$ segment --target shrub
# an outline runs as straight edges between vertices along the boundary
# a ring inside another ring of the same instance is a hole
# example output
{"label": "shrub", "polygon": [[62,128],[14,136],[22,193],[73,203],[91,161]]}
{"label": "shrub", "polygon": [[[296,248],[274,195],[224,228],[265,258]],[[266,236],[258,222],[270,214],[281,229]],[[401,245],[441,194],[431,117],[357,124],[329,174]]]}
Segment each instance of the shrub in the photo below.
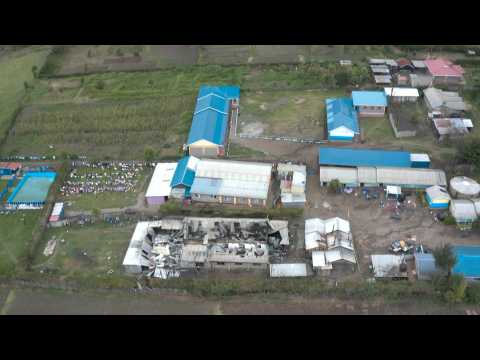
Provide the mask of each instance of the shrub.
{"label": "shrub", "polygon": [[341,186],[342,186],[339,180],[337,179],[333,179],[335,180],[331,180],[328,184],[328,190],[332,193],[336,193],[340,192]]}
{"label": "shrub", "polygon": [[101,90],[103,90],[105,87],[105,82],[102,80],[98,80],[95,85],[96,89]]}
{"label": "shrub", "polygon": [[467,286],[466,293],[466,301],[473,304],[480,304],[480,284],[478,283],[472,283]]}
{"label": "shrub", "polygon": [[443,221],[443,224],[448,225],[455,225],[456,223],[456,221],[454,217],[450,214],[448,214]]}
{"label": "shrub", "polygon": [[463,275],[459,274],[453,274],[448,280],[448,288],[444,295],[444,299],[449,303],[453,304],[462,302],[464,299],[467,286],[467,283]]}

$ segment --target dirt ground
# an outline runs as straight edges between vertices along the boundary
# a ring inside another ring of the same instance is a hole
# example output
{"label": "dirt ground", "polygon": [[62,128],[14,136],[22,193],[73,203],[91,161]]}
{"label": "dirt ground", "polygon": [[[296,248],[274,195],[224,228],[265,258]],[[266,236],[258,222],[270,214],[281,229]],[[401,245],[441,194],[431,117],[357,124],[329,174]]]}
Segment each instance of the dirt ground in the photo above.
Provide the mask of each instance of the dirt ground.
{"label": "dirt ground", "polygon": [[[267,160],[296,161],[306,163],[308,172],[306,193],[307,203],[304,213],[304,218],[293,229],[298,235],[298,240],[292,252],[292,256],[300,256],[303,250],[302,245],[304,241],[304,219],[318,217],[322,218],[341,217],[350,221],[355,243],[360,272],[369,276],[370,254],[388,254],[388,246],[395,240],[405,240],[410,236],[415,235],[417,243],[431,249],[443,243],[450,243],[454,245],[465,245],[480,244],[480,231],[474,231],[467,234],[460,231],[454,226],[449,226],[435,222],[431,211],[423,206],[413,193],[407,200],[416,202],[416,208],[405,210],[401,215],[401,221],[391,219],[392,211],[385,208],[380,208],[380,200],[384,197],[381,189],[376,189],[382,196],[379,200],[365,200],[362,194],[358,188],[353,194],[331,194],[324,188],[320,187],[318,161],[318,145],[309,145],[276,141],[236,139],[244,146],[265,152]],[[354,147],[367,147],[361,144],[345,146]]]}

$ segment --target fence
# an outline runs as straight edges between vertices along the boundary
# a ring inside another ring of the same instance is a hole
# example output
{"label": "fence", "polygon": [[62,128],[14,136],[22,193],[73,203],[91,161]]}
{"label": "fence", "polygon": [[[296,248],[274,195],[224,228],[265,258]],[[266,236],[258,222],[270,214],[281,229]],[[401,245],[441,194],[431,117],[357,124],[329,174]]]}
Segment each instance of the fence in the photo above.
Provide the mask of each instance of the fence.
{"label": "fence", "polygon": [[258,140],[279,141],[291,142],[296,143],[318,144],[325,144],[330,142],[327,140],[305,139],[296,138],[292,137],[272,136],[257,136],[241,134],[240,133],[239,138]]}

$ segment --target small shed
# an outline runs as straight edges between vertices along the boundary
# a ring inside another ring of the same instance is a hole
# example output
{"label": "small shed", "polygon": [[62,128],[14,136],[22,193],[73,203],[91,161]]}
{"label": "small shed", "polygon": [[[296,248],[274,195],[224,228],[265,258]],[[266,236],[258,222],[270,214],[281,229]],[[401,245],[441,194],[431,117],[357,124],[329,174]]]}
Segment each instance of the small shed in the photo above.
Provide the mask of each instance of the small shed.
{"label": "small shed", "polygon": [[426,189],[425,198],[427,202],[430,209],[448,209],[451,198],[447,190],[443,187],[434,185]]}
{"label": "small shed", "polygon": [[469,224],[477,220],[478,217],[476,211],[475,206],[473,202],[469,200],[451,200],[450,205],[450,211],[455,220],[458,224]]}
{"label": "small shed", "polygon": [[412,153],[410,154],[411,166],[413,168],[430,168],[430,159],[428,155],[429,154],[419,153]]}
{"label": "small shed", "polygon": [[374,274],[375,278],[408,278],[407,268],[404,256],[400,255],[383,254],[381,255],[371,255],[371,260]]}
{"label": "small shed", "polygon": [[385,115],[385,111],[387,107],[387,99],[385,93],[381,91],[352,91],[352,95],[353,105],[358,112],[358,116],[371,117],[382,117]]}
{"label": "small shed", "polygon": [[393,102],[416,102],[420,96],[417,88],[408,88],[390,87],[386,87],[384,88],[385,94],[386,96],[390,98]]}
{"label": "small shed", "polygon": [[374,75],[374,79],[376,84],[381,85],[389,85],[392,83],[392,79],[391,75]]}
{"label": "small shed", "polygon": [[439,271],[435,264],[435,260],[432,254],[428,253],[414,253],[415,263],[415,267],[418,280],[429,280]]}
{"label": "small shed", "polygon": [[304,263],[294,263],[290,264],[270,264],[270,277],[307,277],[307,265]]}
{"label": "small shed", "polygon": [[386,198],[393,198],[398,199],[401,195],[401,187],[399,186],[389,186],[391,185],[387,186],[385,190],[386,194]]}

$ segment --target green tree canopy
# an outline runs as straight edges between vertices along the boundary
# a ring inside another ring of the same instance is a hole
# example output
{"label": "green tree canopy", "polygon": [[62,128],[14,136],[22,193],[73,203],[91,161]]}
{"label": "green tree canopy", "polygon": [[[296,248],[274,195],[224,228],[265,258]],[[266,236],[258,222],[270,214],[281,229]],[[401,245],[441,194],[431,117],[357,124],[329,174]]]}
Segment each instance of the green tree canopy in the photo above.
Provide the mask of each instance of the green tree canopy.
{"label": "green tree canopy", "polygon": [[448,277],[451,277],[451,272],[453,268],[457,262],[457,258],[455,254],[451,245],[447,243],[442,245],[438,247],[433,250],[433,254],[435,261],[436,266],[443,271],[447,273]]}

